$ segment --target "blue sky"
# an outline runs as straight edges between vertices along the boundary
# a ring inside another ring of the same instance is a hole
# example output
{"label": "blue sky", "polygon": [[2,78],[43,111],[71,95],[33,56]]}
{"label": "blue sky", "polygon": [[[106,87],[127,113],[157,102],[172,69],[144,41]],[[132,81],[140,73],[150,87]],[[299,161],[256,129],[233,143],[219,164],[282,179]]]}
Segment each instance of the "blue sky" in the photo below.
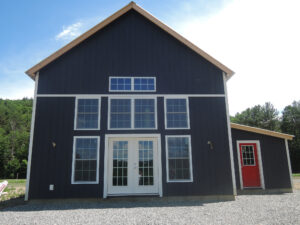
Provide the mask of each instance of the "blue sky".
{"label": "blue sky", "polygon": [[[139,5],[236,72],[235,76],[228,82],[230,109],[231,115],[255,104],[262,104],[267,101],[271,101],[277,108],[281,109],[294,100],[300,100],[297,83],[300,76],[297,67],[299,56],[300,49],[299,44],[300,35],[296,28],[300,20],[299,13],[300,8],[297,0],[286,0],[283,6],[282,1],[270,0],[261,1],[257,0],[250,1],[244,0],[194,0],[190,1],[168,0],[163,1],[152,0],[136,1]],[[2,0],[0,4],[0,26],[2,31],[0,37],[0,98],[7,98],[14,99],[33,96],[33,81],[24,72],[38,62],[63,46],[73,39],[130,2],[128,1],[101,1],[91,0],[87,1],[65,0],[38,1],[30,0],[23,1],[15,0]],[[256,90],[251,93],[245,89],[245,84]],[[278,89],[282,92],[278,95]]]}

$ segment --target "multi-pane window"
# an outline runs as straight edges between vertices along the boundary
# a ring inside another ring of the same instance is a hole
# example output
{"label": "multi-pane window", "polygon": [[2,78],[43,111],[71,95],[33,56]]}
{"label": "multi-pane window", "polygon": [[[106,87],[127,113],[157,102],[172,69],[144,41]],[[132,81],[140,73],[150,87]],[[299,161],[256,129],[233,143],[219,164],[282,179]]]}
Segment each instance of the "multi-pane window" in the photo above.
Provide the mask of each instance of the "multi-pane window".
{"label": "multi-pane window", "polygon": [[128,173],[127,175],[128,169],[128,141],[114,141],[113,144],[113,173],[112,182],[113,186],[127,186],[128,180]]}
{"label": "multi-pane window", "polygon": [[139,141],[139,185],[144,186],[152,185],[154,184],[153,173],[153,141]]}
{"label": "multi-pane window", "polygon": [[167,154],[167,158],[168,172],[167,177],[168,175],[168,181],[192,181],[192,174],[191,167],[192,169],[191,160],[191,151],[190,136],[166,136]]}
{"label": "multi-pane window", "polygon": [[156,129],[156,103],[155,99],[151,98],[146,98],[142,99],[138,98],[132,99],[119,99],[112,98],[110,101],[110,108],[109,129]]}
{"label": "multi-pane window", "polygon": [[100,120],[99,115],[99,108],[100,104],[99,99],[77,99],[76,110],[76,114],[75,129],[100,129],[99,125]]}
{"label": "multi-pane window", "polygon": [[181,128],[189,128],[189,124],[188,117],[189,119],[188,110],[188,102],[186,98],[178,99],[166,98],[165,101],[165,111],[166,117],[165,115],[166,123],[166,128],[174,129]]}
{"label": "multi-pane window", "polygon": [[98,183],[98,169],[99,141],[99,137],[74,137],[73,161],[72,182],[72,183],[76,184],[77,183]]}
{"label": "multi-pane window", "polygon": [[156,90],[156,81],[155,77],[110,77],[110,83],[109,90],[112,92],[131,92],[133,91],[138,92],[152,92]]}
{"label": "multi-pane window", "polygon": [[131,128],[131,100],[129,99],[111,99],[110,102],[110,128]]}
{"label": "multi-pane window", "polygon": [[242,151],[243,165],[246,166],[254,166],[255,164],[255,162],[254,149],[252,145],[247,146],[245,145],[242,146]]}
{"label": "multi-pane window", "polygon": [[134,127],[137,128],[154,128],[155,126],[155,105],[154,107],[155,102],[154,99],[136,99],[134,100],[135,104],[135,114]]}

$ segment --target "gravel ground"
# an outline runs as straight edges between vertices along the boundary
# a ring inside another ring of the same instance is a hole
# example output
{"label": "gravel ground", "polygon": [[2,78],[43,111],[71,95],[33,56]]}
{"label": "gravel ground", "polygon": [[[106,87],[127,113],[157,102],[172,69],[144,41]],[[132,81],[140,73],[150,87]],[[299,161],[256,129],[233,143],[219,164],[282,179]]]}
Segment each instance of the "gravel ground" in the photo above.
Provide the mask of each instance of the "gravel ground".
{"label": "gravel ground", "polygon": [[114,201],[104,202],[89,201],[79,202],[48,202],[46,204],[35,202],[25,205],[4,209],[0,211],[0,224],[10,225],[11,224],[65,224],[63,225],[74,224],[207,224],[248,224],[286,224],[300,224],[300,191],[296,189],[295,193],[276,195],[249,195],[237,196],[235,201],[208,203],[193,201],[168,202],[166,201],[142,201],[134,202],[122,201],[118,203]]}

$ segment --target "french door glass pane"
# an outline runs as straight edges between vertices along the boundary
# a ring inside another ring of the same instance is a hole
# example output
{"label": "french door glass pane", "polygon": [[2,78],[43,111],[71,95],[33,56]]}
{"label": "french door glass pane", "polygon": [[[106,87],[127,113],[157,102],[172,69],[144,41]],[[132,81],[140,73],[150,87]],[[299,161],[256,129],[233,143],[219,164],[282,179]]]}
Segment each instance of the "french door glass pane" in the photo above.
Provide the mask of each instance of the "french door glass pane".
{"label": "french door glass pane", "polygon": [[113,141],[113,176],[112,180],[113,186],[127,186],[128,180],[128,141]]}
{"label": "french door glass pane", "polygon": [[147,186],[152,185],[154,184],[153,175],[153,141],[139,141],[139,185],[142,186]]}

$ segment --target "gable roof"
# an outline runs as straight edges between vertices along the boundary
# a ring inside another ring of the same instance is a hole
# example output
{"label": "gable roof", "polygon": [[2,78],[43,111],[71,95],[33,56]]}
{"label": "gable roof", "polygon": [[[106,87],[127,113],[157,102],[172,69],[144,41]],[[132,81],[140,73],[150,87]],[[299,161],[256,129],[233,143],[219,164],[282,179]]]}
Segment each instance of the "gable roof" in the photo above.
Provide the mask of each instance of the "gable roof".
{"label": "gable roof", "polygon": [[252,127],[244,125],[237,124],[235,123],[231,123],[231,128],[238,129],[240,130],[252,132],[261,134],[275,137],[284,139],[291,140],[294,138],[294,135],[291,135],[283,133],[272,131],[260,128]]}
{"label": "gable roof", "polygon": [[126,13],[127,12],[132,9],[136,11],[152,22],[178,40],[207,60],[213,64],[225,73],[228,80],[234,73],[233,71],[212,57],[192,43],[179,34],[146,11],[139,6],[134,2],[130,2],[130,3],[104,20],[95,26],[72,41],[43,60],[28,70],[27,69],[26,74],[30,76],[35,81],[35,74],[41,69],[59,57],[91,36]]}

